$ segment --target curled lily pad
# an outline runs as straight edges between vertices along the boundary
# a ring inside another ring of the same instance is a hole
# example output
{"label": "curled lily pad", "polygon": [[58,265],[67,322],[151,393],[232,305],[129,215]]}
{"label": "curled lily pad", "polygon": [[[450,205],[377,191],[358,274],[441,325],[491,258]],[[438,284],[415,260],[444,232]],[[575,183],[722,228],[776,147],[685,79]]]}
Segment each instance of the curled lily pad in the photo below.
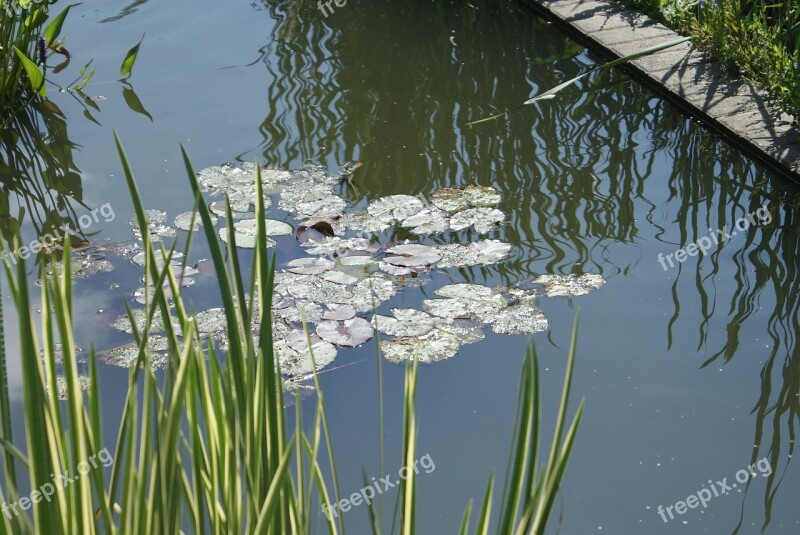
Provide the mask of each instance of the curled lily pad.
{"label": "curled lily pad", "polygon": [[390,256],[385,256],[384,261],[397,266],[414,267],[429,266],[441,259],[441,254],[436,248],[417,244],[405,244],[394,246],[386,251]]}
{"label": "curled lily pad", "polygon": [[346,304],[336,304],[332,303],[332,304],[327,305],[327,309],[323,312],[322,317],[323,320],[346,320],[354,318],[357,310],[352,305]]}
{"label": "curled lily pad", "polygon": [[401,226],[406,228],[411,227],[414,234],[431,234],[445,231],[449,228],[450,224],[445,212],[435,208],[425,208],[416,214],[402,221]]}
{"label": "curled lily pad", "polygon": [[492,208],[472,208],[454,214],[450,219],[450,227],[454,230],[461,230],[472,225],[478,233],[486,233],[496,228],[497,225],[505,220],[505,215],[499,210]]}
{"label": "curled lily pad", "polygon": [[538,308],[528,303],[522,303],[513,305],[499,311],[491,325],[493,332],[500,334],[533,334],[547,330],[548,326],[548,322],[543,312]]}
{"label": "curled lily pad", "polygon": [[411,275],[414,271],[408,267],[398,266],[382,261],[378,265],[379,269],[391,275],[398,276],[404,276]]}
{"label": "curled lily pad", "polygon": [[297,351],[288,346],[285,340],[278,340],[273,345],[274,351],[279,363],[280,370],[283,374],[291,376],[313,373],[315,363],[318,370],[330,364],[335,359],[337,352],[336,348],[331,344],[322,340],[312,345],[310,350]]}
{"label": "curled lily pad", "polygon": [[340,322],[327,320],[319,322],[316,329],[316,333],[321,339],[340,346],[353,347],[360,345],[372,338],[374,330],[371,324],[365,319],[358,317]]}
{"label": "curled lily pad", "polygon": [[319,274],[330,270],[335,266],[335,262],[319,257],[307,257],[294,260],[288,263],[289,268],[288,271],[298,274],[311,275]]}
{"label": "curled lily pad", "polygon": [[407,195],[392,195],[374,201],[369,204],[367,211],[372,216],[384,219],[389,218],[400,221],[404,220],[416,214],[422,210],[424,206],[421,200],[415,197]]}
{"label": "curled lily pad", "polygon": [[403,337],[421,336],[430,332],[434,327],[434,319],[429,315],[421,311],[410,309],[402,309],[396,308],[392,310],[394,317],[390,317],[378,315],[374,316],[372,321],[373,325],[377,326],[378,330],[390,336]]}
{"label": "curled lily pad", "polygon": [[457,353],[459,346],[458,339],[452,334],[436,329],[434,329],[427,334],[419,337],[411,337],[397,338],[391,341],[385,340],[380,341],[380,347],[386,359],[391,362],[412,361],[416,358],[420,363],[430,363],[450,358]]}
{"label": "curled lily pad", "polygon": [[[193,212],[184,212],[175,217],[173,221],[174,226],[181,230],[188,231],[196,231],[202,227],[202,222],[198,213],[194,217],[194,225],[192,225]],[[217,219],[212,213],[211,218],[212,224],[216,224]]]}
{"label": "curled lily pad", "polygon": [[577,296],[584,295],[595,289],[603,285],[605,281],[602,276],[595,274],[584,274],[579,276],[574,274],[565,276],[555,275],[542,275],[534,279],[533,283],[544,285],[546,293],[549,297],[564,296]]}

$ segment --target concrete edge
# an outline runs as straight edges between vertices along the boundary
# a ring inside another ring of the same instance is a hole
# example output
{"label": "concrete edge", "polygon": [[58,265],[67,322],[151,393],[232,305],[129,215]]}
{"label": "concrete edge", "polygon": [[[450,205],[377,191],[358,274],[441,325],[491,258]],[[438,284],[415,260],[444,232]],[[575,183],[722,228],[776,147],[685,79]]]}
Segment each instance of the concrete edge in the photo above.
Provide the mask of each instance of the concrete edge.
{"label": "concrete edge", "polygon": [[[771,105],[764,91],[744,80],[733,78],[722,65],[710,59],[704,51],[679,45],[625,64],[642,77],[643,81],[674,102],[749,155],[800,184],[800,128],[793,125],[794,118]],[[628,55],[651,46],[677,39],[680,35],[640,13],[617,4],[599,0],[523,0],[523,3],[536,9],[607,53],[617,57]]]}

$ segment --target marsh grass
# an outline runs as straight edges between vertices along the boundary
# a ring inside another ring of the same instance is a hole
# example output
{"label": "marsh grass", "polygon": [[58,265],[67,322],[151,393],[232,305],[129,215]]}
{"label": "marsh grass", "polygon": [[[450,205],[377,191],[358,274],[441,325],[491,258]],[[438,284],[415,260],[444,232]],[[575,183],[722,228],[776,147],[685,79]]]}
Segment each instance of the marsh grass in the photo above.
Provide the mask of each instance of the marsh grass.
{"label": "marsh grass", "polygon": [[[295,404],[295,426],[286,424],[283,386],[272,345],[270,306],[275,261],[268,256],[261,179],[257,171],[257,239],[249,280],[245,279],[231,228],[227,247],[220,245],[185,150],[184,162],[218,278],[230,342],[224,359],[200,337],[192,321],[192,312],[179,297],[171,304],[162,290],[144,305],[149,314],[143,329],[132,334],[139,347],[137,365],[131,369],[109,473],[97,469],[69,485],[55,487],[52,499],[32,503],[30,514],[0,515],[0,534],[187,533],[278,534],[311,532],[315,527],[332,534],[345,533],[344,518],[330,519],[319,512],[340,499],[325,398],[315,373],[316,404],[310,425],[303,423],[300,403]],[[24,261],[6,269],[18,315],[24,398],[25,448],[12,438],[5,351],[0,352],[0,444],[3,479],[0,501],[15,503],[27,489],[38,489],[51,482],[51,474],[69,471],[105,447],[98,374],[93,349],[89,363],[91,385],[87,394],[81,393],[74,352],[70,255],[66,250],[62,274],[44,278],[42,292],[44,310],[54,307],[54,315],[42,314],[41,341],[34,324]],[[563,390],[550,452],[544,465],[538,460],[541,413],[538,360],[533,349],[524,358],[513,443],[496,533],[544,533],[581,418],[583,403],[568,426],[567,411],[577,331],[574,327]],[[115,138],[146,252],[145,277],[157,289],[167,283],[176,297],[181,294],[172,270],[156,268],[156,245],[168,256],[173,253],[151,239],[133,173],[120,141]],[[404,404],[402,464],[413,465],[418,428],[414,416],[418,363],[406,366]],[[156,310],[168,318],[172,306],[178,326],[164,321],[170,360],[162,378],[152,371],[145,342]],[[396,513],[398,531],[408,535],[416,531],[416,482],[412,475],[401,485]],[[475,533],[489,533],[495,478],[490,478],[477,518]],[[55,341],[63,343],[63,372],[68,400],[60,403],[51,393],[57,377]],[[373,533],[383,533],[387,525],[382,505],[369,511]],[[460,533],[469,533],[471,502],[463,517]],[[249,327],[255,318],[261,329],[255,341]]]}
{"label": "marsh grass", "polygon": [[773,1],[759,0],[621,0],[626,4],[636,8],[664,22],[673,29],[692,36],[702,45],[707,45],[714,56],[733,70],[766,89],[782,108],[797,119],[800,115],[800,3],[794,0]]}

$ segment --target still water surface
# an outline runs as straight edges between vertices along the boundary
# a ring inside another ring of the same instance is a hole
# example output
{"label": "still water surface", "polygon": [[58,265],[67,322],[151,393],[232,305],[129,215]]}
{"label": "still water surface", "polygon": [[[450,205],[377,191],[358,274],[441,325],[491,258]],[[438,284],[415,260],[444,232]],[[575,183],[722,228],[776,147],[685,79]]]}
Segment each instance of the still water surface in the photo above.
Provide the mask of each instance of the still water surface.
{"label": "still water surface", "polygon": [[[501,192],[508,223],[488,236],[514,244],[513,256],[501,265],[434,274],[432,287],[404,292],[381,308],[418,307],[437,285],[463,281],[492,285],[528,281],[538,274],[598,273],[608,282],[588,296],[540,300],[551,328],[531,338],[541,352],[546,437],[559,396],[572,321],[579,307],[581,316],[572,410],[583,396],[587,406],[557,507],[562,533],[759,533],[800,533],[800,478],[792,458],[800,398],[800,349],[798,345],[798,198],[795,190],[618,70],[600,74],[554,99],[472,128],[464,124],[510,107],[596,65],[600,58],[514,2],[349,2],[325,18],[310,1],[216,3],[179,0],[167,3],[109,1],[74,6],[64,30],[74,61],[56,80],[66,82],[92,57],[97,73],[86,94],[105,97],[91,113],[101,126],[87,120],[79,102],[54,91],[51,97],[64,114],[64,132],[55,142],[72,157],[80,179],[70,192],[91,208],[110,202],[117,218],[91,228],[112,241],[130,239],[131,209],[113,145],[112,128],[116,128],[133,163],[145,205],[174,216],[193,207],[178,148],[183,142],[198,169],[231,161],[259,161],[268,166],[296,168],[306,163],[326,165],[332,173],[347,159],[364,162],[356,177],[358,198],[344,185],[338,193],[355,207],[388,194],[429,195],[441,187],[469,184],[492,186]],[[469,498],[480,499],[491,471],[503,476],[510,441],[520,366],[528,338],[489,334],[481,343],[463,346],[457,356],[420,370],[417,410],[420,456],[429,454],[436,468],[420,477],[417,509],[419,533],[454,533]],[[362,468],[379,478],[375,342],[340,353],[335,364],[355,364],[322,375],[343,495],[360,489]],[[139,284],[134,265],[76,286],[77,343],[105,348],[125,341],[122,335],[97,328],[96,309],[124,311],[123,302]],[[397,470],[401,438],[403,366],[384,365],[386,472]],[[737,471],[765,457],[753,480],[666,523],[657,512],[723,479],[733,484]],[[771,217],[672,267],[658,259],[714,233],[764,206]],[[107,445],[112,443],[128,372],[105,365],[101,370]],[[115,77],[123,54],[145,33],[131,83],[149,117],[131,110]],[[363,506],[345,514],[351,533],[366,533],[368,516]],[[185,290],[199,310],[213,305],[207,283]],[[4,294],[9,355],[15,352],[11,303]],[[438,241],[478,239],[466,231]],[[279,265],[297,251],[277,249]],[[11,378],[19,377],[18,363],[12,361]],[[200,242],[193,256],[207,256]],[[21,384],[12,386],[21,404]]]}

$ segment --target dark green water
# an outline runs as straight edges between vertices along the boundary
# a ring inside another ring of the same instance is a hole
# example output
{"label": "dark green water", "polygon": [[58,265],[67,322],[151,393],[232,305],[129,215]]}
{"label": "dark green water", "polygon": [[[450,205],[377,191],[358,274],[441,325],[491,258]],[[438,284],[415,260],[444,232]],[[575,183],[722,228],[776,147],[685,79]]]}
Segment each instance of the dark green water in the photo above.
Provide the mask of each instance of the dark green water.
{"label": "dark green water", "polygon": [[[356,177],[360,201],[345,186],[338,193],[356,205],[389,194],[430,194],[441,187],[473,183],[496,187],[509,222],[490,236],[516,245],[512,258],[498,266],[461,270],[459,280],[488,284],[528,281],[536,274],[599,273],[607,285],[584,297],[548,299],[540,303],[550,322],[550,331],[532,337],[541,354],[547,437],[559,395],[573,316],[581,308],[578,358],[573,385],[573,411],[582,396],[587,407],[554,517],[563,516],[560,533],[759,533],[799,533],[800,478],[792,458],[800,399],[797,191],[619,71],[599,75],[549,101],[487,124],[467,128],[464,124],[512,106],[594,66],[600,59],[527,11],[504,3],[397,2],[378,4],[350,0],[326,19],[312,2],[221,3],[178,1],[167,4],[110,2],[74,6],[65,28],[73,63],[54,80],[66,82],[92,57],[96,82],[115,79],[124,51],[146,34],[131,82],[150,118],[130,111],[119,83],[94,83],[85,92],[105,97],[91,113],[102,126],[88,121],[78,101],[51,89],[51,98],[63,113],[62,134],[46,142],[74,159],[74,169],[48,172],[70,177],[62,193],[93,207],[111,202],[117,219],[91,228],[110,240],[129,239],[131,210],[113,145],[112,128],[117,129],[132,160],[146,207],[165,210],[172,217],[193,207],[177,144],[184,142],[197,169],[229,161],[254,161],[293,169],[310,161],[335,171],[343,160],[358,159],[366,164]],[[421,369],[418,391],[419,457],[429,453],[436,469],[419,477],[418,512],[419,533],[454,533],[469,498],[481,498],[490,471],[503,476],[513,421],[520,364],[528,339],[489,334],[483,342],[462,347],[457,357]],[[343,494],[359,491],[362,469],[379,478],[375,347],[374,342],[340,354],[335,364],[355,364],[322,375]],[[139,284],[132,266],[126,278],[114,274],[76,286],[77,342],[102,348],[118,343],[121,336],[97,329],[95,309],[124,310],[123,302]],[[385,364],[386,472],[397,473],[401,439],[403,367]],[[658,259],[714,233],[764,206],[772,222],[754,225],[701,254],[665,270]],[[765,457],[754,479],[665,524],[657,511],[724,479],[733,484],[737,471]],[[101,368],[108,445],[112,443],[128,372],[108,366]],[[345,514],[351,533],[366,533],[367,513],[363,505]],[[406,291],[384,307],[419,306],[423,292]],[[4,293],[9,355],[16,352],[10,300]],[[209,307],[202,285],[187,289],[185,297]],[[13,387],[21,404],[19,368],[12,362]],[[463,242],[478,238],[461,232]],[[435,285],[449,280],[435,274]]]}

